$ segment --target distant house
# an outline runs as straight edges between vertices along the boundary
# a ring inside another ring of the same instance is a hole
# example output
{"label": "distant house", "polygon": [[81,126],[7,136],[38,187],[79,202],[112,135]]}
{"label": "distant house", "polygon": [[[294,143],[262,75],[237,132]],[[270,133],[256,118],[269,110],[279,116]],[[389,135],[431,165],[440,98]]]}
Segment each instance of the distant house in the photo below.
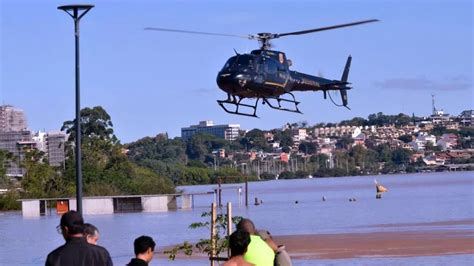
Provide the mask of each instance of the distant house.
{"label": "distant house", "polygon": [[424,153],[422,152],[419,152],[412,154],[410,158],[410,162],[415,163],[413,162],[417,162],[420,158],[423,159],[424,157]]}
{"label": "distant house", "polygon": [[323,145],[325,146],[321,146],[319,150],[319,153],[324,154],[328,156],[330,156],[332,153],[334,149],[332,146],[328,145]]}
{"label": "distant house", "polygon": [[277,149],[280,148],[280,142],[273,142],[269,143],[273,149]]}
{"label": "distant house", "polygon": [[361,127],[351,126],[338,126],[334,127],[325,127],[315,128],[313,132],[313,136],[316,137],[335,137],[350,136],[357,135],[361,133]]}
{"label": "distant house", "polygon": [[426,156],[423,160],[423,162],[427,165],[444,165],[446,159],[442,156],[437,156],[433,154],[433,155]]}
{"label": "distant house", "polygon": [[[389,146],[391,150],[394,150],[399,148],[403,148],[405,143],[402,141],[398,139],[391,139],[388,143]],[[410,148],[413,146],[409,145],[407,145],[411,147]]]}
{"label": "distant house", "polygon": [[219,152],[219,157],[221,158],[225,158],[226,156],[226,154],[225,149],[221,149],[223,148],[219,149],[218,154]]}
{"label": "distant house", "polygon": [[446,158],[449,162],[453,163],[459,160],[466,160],[470,159],[473,155],[471,151],[467,150],[451,150],[447,152],[446,153]]}
{"label": "distant house", "polygon": [[272,142],[274,139],[274,134],[270,132],[266,132],[264,133],[264,137],[268,142]]}
{"label": "distant house", "polygon": [[456,146],[458,142],[458,138],[457,135],[453,134],[443,134],[437,142],[436,144],[444,151],[449,150],[447,149],[452,149]]}
{"label": "distant house", "polygon": [[425,133],[420,133],[419,135],[414,141],[410,142],[410,145],[414,148],[412,149],[416,151],[425,150],[426,144],[429,143],[434,146],[435,144],[436,146],[436,138],[434,135],[430,135]]}
{"label": "distant house", "polygon": [[282,152],[280,155],[280,161],[288,163],[289,161],[290,155],[287,153]]}
{"label": "distant house", "polygon": [[365,147],[365,140],[367,139],[365,134],[363,133],[358,134],[356,137],[353,138],[354,142],[352,146],[355,147],[353,146],[359,145]]}
{"label": "distant house", "polygon": [[465,110],[458,116],[459,120],[459,123],[463,126],[470,126],[474,125],[474,110]]}

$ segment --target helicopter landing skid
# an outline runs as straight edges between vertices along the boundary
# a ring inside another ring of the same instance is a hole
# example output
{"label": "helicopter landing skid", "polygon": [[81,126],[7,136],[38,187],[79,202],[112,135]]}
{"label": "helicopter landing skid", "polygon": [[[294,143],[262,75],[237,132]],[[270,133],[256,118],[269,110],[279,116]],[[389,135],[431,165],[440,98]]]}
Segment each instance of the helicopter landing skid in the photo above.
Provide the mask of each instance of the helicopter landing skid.
{"label": "helicopter landing skid", "polygon": [[[268,104],[269,107],[278,110],[292,112],[298,113],[302,113],[298,108],[299,101],[297,101],[292,93],[288,92],[288,94],[292,96],[293,99],[288,99],[277,97],[270,97],[262,98],[264,102],[262,102]],[[287,103],[293,103],[294,105],[294,109],[287,108],[282,106],[281,104],[282,102]],[[274,104],[272,104],[271,100],[276,100],[278,105],[279,106],[275,106]]]}
{"label": "helicopter landing skid", "polygon": [[[230,97],[226,100],[217,100],[218,103],[222,108],[225,112],[232,114],[240,115],[245,116],[254,117],[259,118],[256,114],[258,102],[258,97],[254,105],[246,104],[240,102],[245,98],[240,98],[237,101],[234,97],[231,101]],[[239,107],[244,107],[249,108],[254,111],[252,112],[254,113],[247,113],[239,111]],[[229,110],[226,106],[225,104],[232,105],[235,107],[235,110]]]}

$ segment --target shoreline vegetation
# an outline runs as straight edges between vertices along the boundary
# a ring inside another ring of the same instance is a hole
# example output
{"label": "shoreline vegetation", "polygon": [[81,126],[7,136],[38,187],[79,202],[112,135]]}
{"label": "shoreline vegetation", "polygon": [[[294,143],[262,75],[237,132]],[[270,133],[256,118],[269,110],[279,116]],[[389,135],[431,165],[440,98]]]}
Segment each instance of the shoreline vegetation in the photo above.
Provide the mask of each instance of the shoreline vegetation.
{"label": "shoreline vegetation", "polygon": [[[338,123],[322,123],[311,126],[306,122],[287,124],[282,129],[241,131],[239,137],[233,141],[202,133],[196,134],[188,139],[170,138],[164,133],[151,137],[146,137],[128,144],[121,144],[114,133],[111,117],[101,106],[81,109],[83,196],[103,196],[174,193],[177,186],[225,183],[241,183],[246,179],[250,181],[263,180],[373,175],[439,171],[445,171],[458,165],[460,170],[474,170],[474,128],[457,125],[458,129],[449,129],[445,126],[428,126],[420,122],[422,118],[400,114],[396,115],[372,114],[366,119],[358,117]],[[0,210],[11,210],[20,209],[19,198],[44,198],[73,197],[75,193],[75,160],[74,156],[75,120],[63,122],[62,129],[70,136],[64,144],[66,159],[63,165],[54,167],[49,165],[47,154],[34,148],[23,150],[23,156],[19,158],[4,150],[0,150]],[[335,128],[358,128],[363,137],[344,134],[322,137],[315,133],[318,129]],[[12,163],[21,166],[25,175],[19,177],[7,177],[7,167]],[[400,136],[378,135],[376,127],[393,130]],[[411,151],[409,143],[425,143],[422,151]],[[455,152],[441,150],[447,142]],[[436,162],[440,158],[451,165],[445,166]],[[437,139],[443,140],[440,145],[436,144]],[[301,131],[306,137],[300,140]],[[434,166],[430,165],[429,160],[434,161]]]}
{"label": "shoreline vegetation", "polygon": [[[276,243],[285,245],[287,251],[293,259],[309,260],[328,259],[338,259],[390,257],[413,257],[470,254],[474,254],[474,236],[471,229],[466,229],[462,226],[474,226],[474,219],[454,221],[445,221],[430,223],[396,224],[371,226],[371,232],[351,233],[344,233],[293,235],[272,235]],[[190,258],[207,260],[207,254],[195,251],[192,256],[178,255],[177,260]],[[168,257],[162,252],[173,247],[167,246],[156,251],[159,257]],[[388,227],[392,227],[393,231],[384,231]]]}

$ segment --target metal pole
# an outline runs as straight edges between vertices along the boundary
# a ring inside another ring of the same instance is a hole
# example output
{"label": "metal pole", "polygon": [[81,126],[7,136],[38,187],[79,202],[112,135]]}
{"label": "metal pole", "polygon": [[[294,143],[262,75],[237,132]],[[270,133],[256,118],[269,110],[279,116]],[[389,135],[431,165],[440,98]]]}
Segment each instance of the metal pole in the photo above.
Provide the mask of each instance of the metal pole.
{"label": "metal pole", "polygon": [[[75,150],[76,148],[76,186],[77,210],[82,216],[82,164],[81,141],[82,133],[81,135],[80,106],[80,71],[79,48],[79,34],[80,36],[79,27],[79,20],[75,19],[74,21],[75,27],[75,95],[76,103],[75,107],[76,119],[76,137],[75,141],[76,145]],[[74,11],[74,17],[77,17],[78,10],[76,8]]]}
{"label": "metal pole", "polygon": [[248,207],[248,178],[249,177],[245,176],[245,206]]}
{"label": "metal pole", "polygon": [[[82,133],[81,135],[80,118],[80,71],[79,48],[79,38],[80,34],[79,27],[80,19],[95,5],[65,5],[63,6],[59,6],[58,9],[62,10],[69,14],[73,18],[74,22],[75,32],[75,105],[76,120],[75,127],[76,127],[75,152],[76,160],[75,164],[76,170],[76,194],[77,212],[82,215],[82,174],[81,141]],[[84,11],[80,14],[79,13],[80,11]]]}
{"label": "metal pole", "polygon": [[221,177],[218,177],[218,207],[221,207],[222,205],[221,197],[222,191],[221,184],[222,180],[221,182]]}
{"label": "metal pole", "polygon": [[210,261],[210,265],[213,266],[215,265],[214,258],[215,260],[216,254],[217,241],[216,236],[217,232],[216,227],[216,220],[217,216],[216,209],[216,205],[217,204],[213,203],[211,205],[211,246],[210,257],[211,257]]}
{"label": "metal pole", "polygon": [[[227,234],[228,240],[232,232],[232,206],[231,202],[228,202],[227,205]],[[230,248],[228,247],[228,255],[229,259],[231,255],[230,252]]]}

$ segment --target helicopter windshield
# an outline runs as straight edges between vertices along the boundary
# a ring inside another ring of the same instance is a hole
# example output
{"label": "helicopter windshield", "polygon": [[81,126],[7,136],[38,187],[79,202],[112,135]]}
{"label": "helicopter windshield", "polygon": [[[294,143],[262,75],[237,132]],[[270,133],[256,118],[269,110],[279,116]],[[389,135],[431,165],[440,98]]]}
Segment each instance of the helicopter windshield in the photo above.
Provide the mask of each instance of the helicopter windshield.
{"label": "helicopter windshield", "polygon": [[254,56],[248,55],[238,55],[240,56],[235,56],[228,59],[222,70],[240,70],[242,69],[244,71],[254,69]]}
{"label": "helicopter windshield", "polygon": [[234,64],[237,58],[237,56],[232,56],[234,57],[229,58],[225,64],[222,70],[222,71],[229,70],[232,65]]}

